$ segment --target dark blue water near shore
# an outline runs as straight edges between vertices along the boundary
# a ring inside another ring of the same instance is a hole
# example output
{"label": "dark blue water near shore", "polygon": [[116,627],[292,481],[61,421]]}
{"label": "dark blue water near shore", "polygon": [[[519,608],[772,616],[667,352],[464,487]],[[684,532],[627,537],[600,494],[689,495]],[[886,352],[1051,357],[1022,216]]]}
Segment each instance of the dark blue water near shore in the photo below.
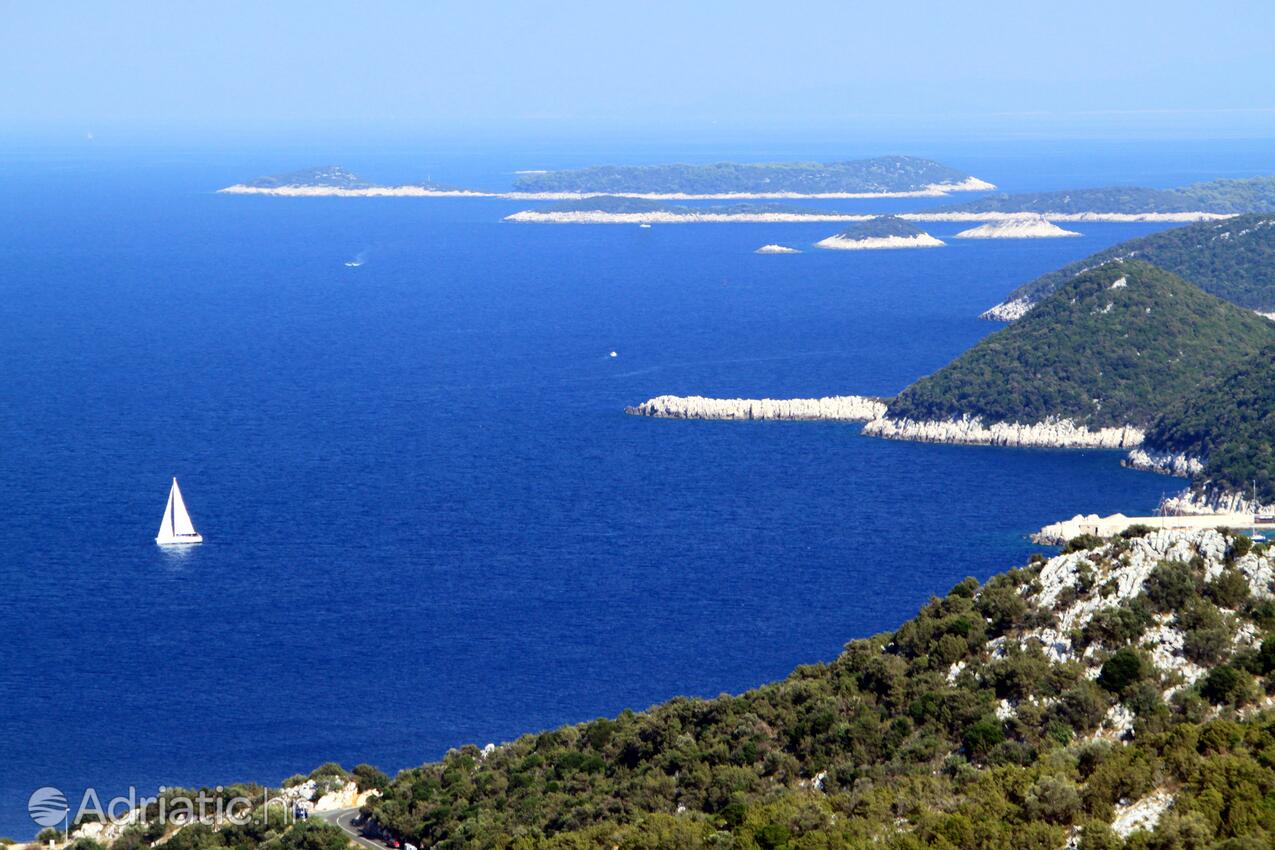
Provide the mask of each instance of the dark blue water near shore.
{"label": "dark blue water near shore", "polygon": [[[774,240],[804,247],[831,232],[823,225],[540,227],[499,223],[515,206],[498,201],[298,200],[214,196],[209,190],[246,174],[222,166],[75,162],[10,169],[0,207],[0,580],[0,834],[30,835],[26,795],[41,784],[76,789],[279,779],[328,759],[402,769],[468,741],[481,743],[683,695],[738,691],[835,655],[846,640],[892,627],[966,575],[986,576],[1027,558],[1026,531],[1075,512],[1145,511],[1177,481],[1120,470],[1115,453],[1004,450],[895,443],[861,438],[855,425],[666,422],[625,417],[623,406],[663,392],[763,396],[894,392],[995,329],[974,317],[1020,281],[1151,227],[1084,225],[1084,239],[968,244],[931,251],[754,256],[752,249]],[[177,555],[152,544],[171,474],[179,475],[206,545]]]}

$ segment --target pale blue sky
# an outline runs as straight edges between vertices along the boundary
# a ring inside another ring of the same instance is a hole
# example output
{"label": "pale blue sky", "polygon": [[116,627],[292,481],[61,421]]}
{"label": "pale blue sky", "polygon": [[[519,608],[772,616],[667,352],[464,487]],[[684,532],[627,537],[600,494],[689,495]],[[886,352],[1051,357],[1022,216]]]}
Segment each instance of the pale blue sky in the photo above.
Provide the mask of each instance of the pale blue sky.
{"label": "pale blue sky", "polygon": [[853,2],[603,2],[449,2],[58,2],[6,0],[0,30],[0,128],[8,132],[38,129],[254,133],[317,129],[463,136],[466,132],[656,133],[734,128],[845,131],[1056,131],[1137,129],[1275,135],[1275,2],[1102,2]]}

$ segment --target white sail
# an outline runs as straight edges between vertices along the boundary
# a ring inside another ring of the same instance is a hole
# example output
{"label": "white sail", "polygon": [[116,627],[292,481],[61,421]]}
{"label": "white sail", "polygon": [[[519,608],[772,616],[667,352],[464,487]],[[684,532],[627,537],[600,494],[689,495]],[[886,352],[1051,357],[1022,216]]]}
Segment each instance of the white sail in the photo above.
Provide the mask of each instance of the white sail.
{"label": "white sail", "polygon": [[202,537],[195,529],[186,507],[175,476],[171,486],[164,514],[156,540],[157,544],[202,543]]}

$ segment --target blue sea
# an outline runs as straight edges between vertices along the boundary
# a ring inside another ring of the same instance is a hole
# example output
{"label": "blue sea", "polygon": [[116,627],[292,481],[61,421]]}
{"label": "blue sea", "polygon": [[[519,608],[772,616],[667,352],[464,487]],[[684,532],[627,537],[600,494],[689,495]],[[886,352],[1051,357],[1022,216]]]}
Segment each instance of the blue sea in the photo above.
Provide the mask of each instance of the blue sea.
{"label": "blue sea", "polygon": [[[892,628],[966,576],[985,577],[1028,559],[1028,531],[1079,512],[1147,511],[1180,481],[1121,469],[1117,453],[919,445],[862,438],[855,424],[658,421],[625,416],[624,407],[660,393],[783,397],[849,393],[892,394],[997,328],[975,317],[1019,283],[1154,226],[1082,224],[1082,239],[961,243],[937,250],[755,256],[768,241],[806,247],[836,229],[825,225],[536,226],[501,223],[523,204],[491,200],[289,199],[221,196],[212,190],[250,176],[337,161],[371,177],[506,186],[513,170],[599,162],[837,157],[861,152],[780,147],[690,150],[665,148],[440,147],[421,150],[24,149],[0,165],[0,817],[0,835],[31,836],[26,797],[40,785],[112,794],[243,780],[275,782],[329,760],[373,763],[392,773],[467,742],[485,744],[670,698],[740,691],[835,656],[846,641]],[[1004,145],[922,151],[1014,190],[1122,182],[1166,184],[1275,170],[1271,148]],[[153,545],[171,476],[178,476],[205,545],[174,553]],[[930,226],[941,239],[960,227]]]}

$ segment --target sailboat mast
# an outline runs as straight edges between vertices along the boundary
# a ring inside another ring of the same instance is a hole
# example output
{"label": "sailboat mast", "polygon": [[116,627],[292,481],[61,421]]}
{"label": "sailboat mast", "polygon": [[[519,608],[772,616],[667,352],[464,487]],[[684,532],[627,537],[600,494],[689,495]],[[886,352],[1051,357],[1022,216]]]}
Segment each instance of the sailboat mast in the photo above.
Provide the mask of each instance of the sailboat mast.
{"label": "sailboat mast", "polygon": [[175,512],[177,485],[174,477],[170,494],[169,505],[169,534],[174,536],[176,532],[175,521]]}

